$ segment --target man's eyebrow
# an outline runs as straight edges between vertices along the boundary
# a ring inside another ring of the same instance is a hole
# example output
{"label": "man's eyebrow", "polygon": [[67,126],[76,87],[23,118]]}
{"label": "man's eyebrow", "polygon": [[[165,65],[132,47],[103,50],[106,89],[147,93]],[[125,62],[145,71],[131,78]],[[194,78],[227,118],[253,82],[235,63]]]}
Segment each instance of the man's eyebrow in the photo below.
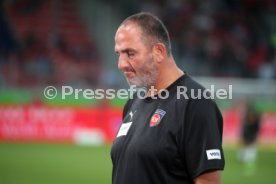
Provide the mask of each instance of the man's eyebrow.
{"label": "man's eyebrow", "polygon": [[128,49],[125,49],[121,52],[137,52],[135,50],[131,48],[126,48]]}
{"label": "man's eyebrow", "polygon": [[[128,48],[124,49],[120,51],[121,53],[132,52],[137,52],[133,49],[131,48]],[[118,50],[114,50],[116,51],[114,52],[118,54],[120,52]]]}

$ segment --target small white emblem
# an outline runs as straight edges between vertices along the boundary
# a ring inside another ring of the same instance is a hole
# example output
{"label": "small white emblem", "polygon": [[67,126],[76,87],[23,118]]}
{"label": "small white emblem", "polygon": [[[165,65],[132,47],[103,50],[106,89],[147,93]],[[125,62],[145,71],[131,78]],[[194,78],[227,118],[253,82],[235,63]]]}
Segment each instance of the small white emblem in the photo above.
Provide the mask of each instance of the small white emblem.
{"label": "small white emblem", "polygon": [[135,115],[136,109],[133,113],[131,110],[129,114],[130,116],[130,122],[132,120],[134,113]]}
{"label": "small white emblem", "polygon": [[127,135],[128,131],[131,126],[132,122],[127,122],[129,123],[124,123],[122,124],[116,137],[124,136]]}
{"label": "small white emblem", "polygon": [[219,149],[209,149],[211,150],[206,150],[206,152],[208,160],[217,159],[221,159],[221,154]]}

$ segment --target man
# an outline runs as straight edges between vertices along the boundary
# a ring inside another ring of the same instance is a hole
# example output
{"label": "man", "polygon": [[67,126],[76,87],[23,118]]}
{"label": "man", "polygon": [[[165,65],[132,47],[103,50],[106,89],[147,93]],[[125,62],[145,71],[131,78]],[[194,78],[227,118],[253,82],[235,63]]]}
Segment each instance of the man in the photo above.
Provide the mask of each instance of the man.
{"label": "man", "polygon": [[238,161],[239,161],[245,164],[244,167],[244,171],[245,175],[252,175],[256,172],[257,146],[257,139],[260,131],[261,115],[261,114],[256,108],[253,101],[246,99],[244,102],[242,111],[244,116],[241,125],[241,133],[240,137],[241,141],[241,146],[238,152],[237,157]]}
{"label": "man", "polygon": [[[123,113],[123,121],[112,147],[111,154],[113,165],[112,184],[186,184],[190,183],[203,184],[220,183],[220,179],[221,171],[224,167],[224,158],[222,148],[222,117],[215,103],[210,99],[192,99],[191,89],[197,90],[199,89],[204,90],[204,88],[194,81],[185,73],[177,67],[171,52],[171,48],[169,36],[167,30],[161,21],[155,16],[149,13],[142,12],[131,16],[122,22],[117,31],[115,37],[115,51],[119,56],[118,67],[124,74],[129,84],[148,89],[147,98],[140,98],[136,95],[126,103]],[[185,98],[179,98],[178,93],[178,87],[186,87],[187,95]],[[169,97],[165,99],[160,99],[159,95],[165,90],[169,92]]]}

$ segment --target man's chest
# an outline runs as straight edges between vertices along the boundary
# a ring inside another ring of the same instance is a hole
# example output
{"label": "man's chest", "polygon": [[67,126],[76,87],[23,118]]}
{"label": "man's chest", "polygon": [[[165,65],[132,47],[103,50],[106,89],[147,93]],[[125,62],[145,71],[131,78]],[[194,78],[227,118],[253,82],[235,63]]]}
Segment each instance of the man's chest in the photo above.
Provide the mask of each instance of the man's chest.
{"label": "man's chest", "polygon": [[130,108],[125,116],[122,124],[117,134],[117,136],[113,146],[115,146],[120,155],[132,155],[138,156],[142,158],[164,158],[168,155],[173,156],[172,152],[177,153],[176,135],[180,124],[179,123],[182,119],[183,114],[177,112],[174,106],[166,104],[159,103],[155,104],[135,104]]}

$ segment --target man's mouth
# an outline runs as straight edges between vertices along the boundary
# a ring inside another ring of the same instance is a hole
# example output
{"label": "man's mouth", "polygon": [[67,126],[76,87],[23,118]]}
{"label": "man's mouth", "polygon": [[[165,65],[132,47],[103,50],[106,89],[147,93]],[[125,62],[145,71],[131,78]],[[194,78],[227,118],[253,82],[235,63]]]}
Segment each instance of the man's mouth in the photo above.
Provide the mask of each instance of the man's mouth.
{"label": "man's mouth", "polygon": [[134,72],[130,71],[125,71],[124,74],[127,78],[131,78],[136,74]]}

